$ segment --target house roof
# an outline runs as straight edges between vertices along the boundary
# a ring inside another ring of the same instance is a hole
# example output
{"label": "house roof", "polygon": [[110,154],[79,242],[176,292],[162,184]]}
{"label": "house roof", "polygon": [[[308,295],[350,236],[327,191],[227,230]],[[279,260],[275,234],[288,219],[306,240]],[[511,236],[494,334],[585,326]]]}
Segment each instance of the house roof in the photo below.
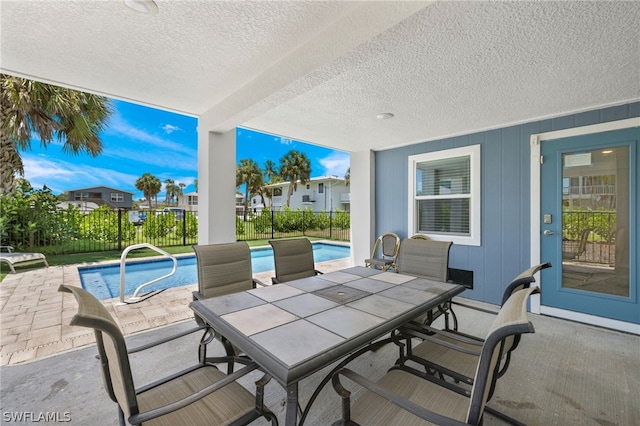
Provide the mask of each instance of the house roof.
{"label": "house roof", "polygon": [[105,189],[118,192],[132,194],[134,193],[127,191],[124,190],[111,187],[98,185],[99,186],[94,186],[90,187],[73,189],[66,190],[65,192],[70,192],[87,191],[99,189]]}
{"label": "house roof", "polygon": [[[323,182],[336,181],[344,183],[346,179],[335,176],[321,176],[319,177],[310,178],[306,183],[313,182]],[[270,187],[272,188],[290,185],[288,181],[284,182],[280,182],[266,185],[264,186],[268,188]],[[298,185],[302,181],[297,180]]]}
{"label": "house roof", "polygon": [[[519,2],[447,1],[186,1],[156,0],[157,14],[141,14],[126,8],[123,1],[1,1],[1,71],[8,73],[199,117],[199,125],[211,131],[225,132],[239,126],[347,151],[375,150],[445,137],[640,100],[640,29],[640,2],[564,1]],[[394,119],[379,120],[377,114],[394,113]]]}

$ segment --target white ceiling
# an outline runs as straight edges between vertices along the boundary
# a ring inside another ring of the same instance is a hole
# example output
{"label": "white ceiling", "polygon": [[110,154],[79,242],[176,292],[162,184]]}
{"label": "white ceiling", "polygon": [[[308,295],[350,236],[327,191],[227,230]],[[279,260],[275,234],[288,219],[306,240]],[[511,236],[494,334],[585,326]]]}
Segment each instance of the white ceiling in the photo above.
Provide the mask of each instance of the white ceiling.
{"label": "white ceiling", "polygon": [[[0,0],[0,68],[4,72],[200,117],[200,125],[220,133],[241,126],[347,151],[381,149],[633,101],[640,100],[640,2],[529,2],[233,1],[157,0],[158,14],[146,15],[130,11],[120,0],[50,1]],[[377,113],[393,112],[395,119],[376,120]]]}

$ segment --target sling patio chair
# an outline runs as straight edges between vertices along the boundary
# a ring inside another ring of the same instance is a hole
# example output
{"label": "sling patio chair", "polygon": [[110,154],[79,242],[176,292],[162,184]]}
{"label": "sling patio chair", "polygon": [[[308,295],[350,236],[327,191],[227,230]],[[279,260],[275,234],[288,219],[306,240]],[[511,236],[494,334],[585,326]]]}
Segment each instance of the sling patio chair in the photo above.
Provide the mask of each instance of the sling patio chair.
{"label": "sling patio chair", "polygon": [[[427,326],[417,327],[410,324],[399,330],[399,334],[407,341],[407,345],[400,345],[401,355],[395,365],[404,366],[411,362],[422,366],[427,374],[437,374],[442,380],[446,376],[451,378],[456,383],[472,386],[476,367],[485,339],[467,334],[442,330],[437,330]],[[531,294],[539,293],[539,289],[530,287],[531,283],[536,281],[532,277],[538,270],[552,266],[548,263],[529,268],[512,281],[505,291],[503,306],[515,294],[525,289]],[[496,373],[496,379],[502,377],[506,372],[510,364],[512,354],[519,344],[521,335],[516,335],[505,338]],[[513,424],[520,423],[495,410],[488,408],[489,412]],[[417,337],[423,341],[413,349],[408,339]],[[494,388],[492,385],[488,399],[492,396]],[[481,308],[481,312],[496,313]]]}
{"label": "sling patio chair", "polygon": [[40,253],[36,253],[14,252],[14,248],[11,246],[0,246],[0,262],[6,263],[9,267],[12,273],[16,274],[15,266],[20,265],[26,265],[42,263],[47,267],[49,266],[44,254]]}
{"label": "sling patio chair", "polygon": [[313,250],[312,245],[307,238],[296,238],[294,239],[270,240],[269,242],[273,249],[275,269],[275,277],[272,277],[272,283],[276,284],[317,275],[322,273],[315,269]]}
{"label": "sling patio chair", "polygon": [[[193,292],[193,300],[199,300],[249,290],[259,285],[264,286],[261,282],[253,278],[252,271],[251,251],[246,242],[228,243],[191,246],[196,254],[198,283],[198,289]],[[217,335],[228,355],[240,354],[239,349],[232,346],[223,336]],[[196,314],[195,319],[200,326],[206,323]]]}
{"label": "sling patio chair", "polygon": [[[422,364],[430,369],[442,372],[462,382],[471,384],[473,375],[473,362],[460,362],[456,359],[456,355],[468,359],[479,356],[479,349],[484,342],[484,338],[464,333],[459,330],[442,330],[423,324],[409,323],[399,329],[399,334],[408,337],[419,337],[423,341],[413,348],[409,344],[400,346],[402,353],[396,364],[402,364],[409,360]],[[524,271],[517,276],[508,284],[503,293],[501,307],[517,291],[530,288],[531,284],[535,282],[535,275],[538,271],[551,267],[549,262],[533,266]],[[499,376],[503,375],[509,364],[511,353],[518,345],[519,337],[516,337],[504,351],[504,359],[500,367]],[[496,315],[496,312],[470,305],[454,302],[458,305],[489,314]],[[406,356],[403,350],[407,351]]]}
{"label": "sling patio chair", "polygon": [[412,239],[416,239],[431,240],[431,238],[429,236],[419,233],[411,236]]}
{"label": "sling patio chair", "polygon": [[[342,399],[342,418],[333,425],[393,425],[426,424],[451,425],[466,424],[477,425],[481,424],[490,390],[495,384],[497,377],[497,365],[503,346],[502,342],[507,338],[521,334],[534,332],[533,325],[527,320],[527,302],[530,294],[535,288],[518,291],[504,305],[495,319],[482,346],[477,360],[473,383],[469,391],[463,392],[456,388],[449,386],[447,382],[405,366],[398,366],[391,369],[379,380],[375,382],[347,368],[341,369],[332,376],[333,387]],[[367,389],[352,405],[350,399],[351,392],[344,387],[340,379],[341,375]]]}
{"label": "sling patio chair", "polygon": [[[448,265],[449,253],[452,242],[448,241],[435,241],[428,239],[410,238],[402,240],[398,260],[398,272],[400,273],[436,281],[447,282],[448,278]],[[451,309],[450,301],[446,301],[437,307],[417,318],[415,322],[431,324],[438,317],[443,314],[445,315],[445,322],[448,329],[449,319],[450,312],[454,321],[454,329],[457,329],[457,320],[454,313]]]}
{"label": "sling patio chair", "polygon": [[[400,247],[400,237],[394,233],[390,232],[381,235],[377,238],[372,251],[371,258],[365,260],[365,267],[378,268],[384,271],[391,269],[398,272],[397,259]],[[378,251],[380,248],[380,255],[378,258]]]}
{"label": "sling patio chair", "polygon": [[[78,287],[61,285],[59,291],[73,294],[78,304],[78,310],[71,320],[70,324],[94,329],[104,386],[109,398],[118,404],[119,425],[131,424],[160,425],[214,425],[246,424],[262,416],[277,424],[277,419],[263,404],[263,388],[270,378],[267,374],[256,382],[256,396],[235,381],[256,369],[258,365],[242,358],[234,358],[235,362],[246,364],[243,368],[226,376],[212,363],[204,362],[205,356],[200,356],[200,363],[139,388],[135,387],[130,363],[129,354],[143,351],[202,329],[198,327],[128,351],[122,332],[103,304],[88,292]],[[207,361],[228,362],[229,357],[207,358]],[[202,341],[199,346],[199,352],[206,350]],[[156,366],[160,372],[162,366]]]}

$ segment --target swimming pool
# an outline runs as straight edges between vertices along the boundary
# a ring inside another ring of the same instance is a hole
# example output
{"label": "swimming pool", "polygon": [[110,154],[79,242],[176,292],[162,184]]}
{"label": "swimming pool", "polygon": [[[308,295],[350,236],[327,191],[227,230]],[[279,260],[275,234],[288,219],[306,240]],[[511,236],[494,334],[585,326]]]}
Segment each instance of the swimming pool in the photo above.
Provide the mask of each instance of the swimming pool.
{"label": "swimming pool", "polygon": [[[78,268],[83,288],[89,291],[100,300],[120,297],[120,264],[115,264],[101,266],[83,267]],[[125,280],[125,294],[130,295],[142,284],[167,274],[171,271],[173,264],[170,259],[157,260],[135,261],[127,262]],[[196,259],[194,254],[193,256],[178,257],[178,267],[175,275],[144,288],[144,292],[182,286],[197,283]],[[350,256],[350,247],[324,243],[313,243],[314,261],[317,262],[345,258]],[[251,250],[253,273],[274,270],[273,250],[269,247]]]}

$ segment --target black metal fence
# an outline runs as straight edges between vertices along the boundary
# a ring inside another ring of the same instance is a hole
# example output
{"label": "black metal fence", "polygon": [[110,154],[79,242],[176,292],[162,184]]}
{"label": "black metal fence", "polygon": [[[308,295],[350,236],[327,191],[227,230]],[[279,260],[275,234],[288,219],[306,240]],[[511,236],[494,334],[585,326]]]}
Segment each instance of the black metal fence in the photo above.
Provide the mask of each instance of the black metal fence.
{"label": "black metal fence", "polygon": [[246,221],[239,215],[236,220],[236,235],[238,240],[251,240],[272,239],[301,236],[316,237],[334,240],[350,241],[350,214],[344,211],[328,212],[314,212],[310,210],[300,211],[272,211],[264,209],[260,214],[248,214]]}
{"label": "black metal fence", "polygon": [[[84,213],[76,209],[46,211],[33,207],[22,211],[19,217],[11,217],[11,212],[4,211],[0,221],[2,236],[2,245],[10,245],[19,251],[40,252],[46,254],[64,254],[122,250],[130,245],[141,243],[149,243],[158,247],[181,246],[197,244],[198,232],[198,221],[197,212],[175,209],[168,211],[152,211],[138,212],[122,210],[115,211],[103,208]],[[349,241],[349,213],[341,212],[318,213],[297,211],[279,212],[266,211],[260,215],[249,214],[246,223],[242,217],[236,218],[236,234],[238,240],[247,240],[272,239],[299,236],[317,237],[336,240]]]}
{"label": "black metal fence", "polygon": [[563,258],[570,261],[611,265],[615,264],[615,252],[616,234],[618,230],[617,216],[615,212],[607,211],[568,209],[563,212],[563,241],[562,246]]}

